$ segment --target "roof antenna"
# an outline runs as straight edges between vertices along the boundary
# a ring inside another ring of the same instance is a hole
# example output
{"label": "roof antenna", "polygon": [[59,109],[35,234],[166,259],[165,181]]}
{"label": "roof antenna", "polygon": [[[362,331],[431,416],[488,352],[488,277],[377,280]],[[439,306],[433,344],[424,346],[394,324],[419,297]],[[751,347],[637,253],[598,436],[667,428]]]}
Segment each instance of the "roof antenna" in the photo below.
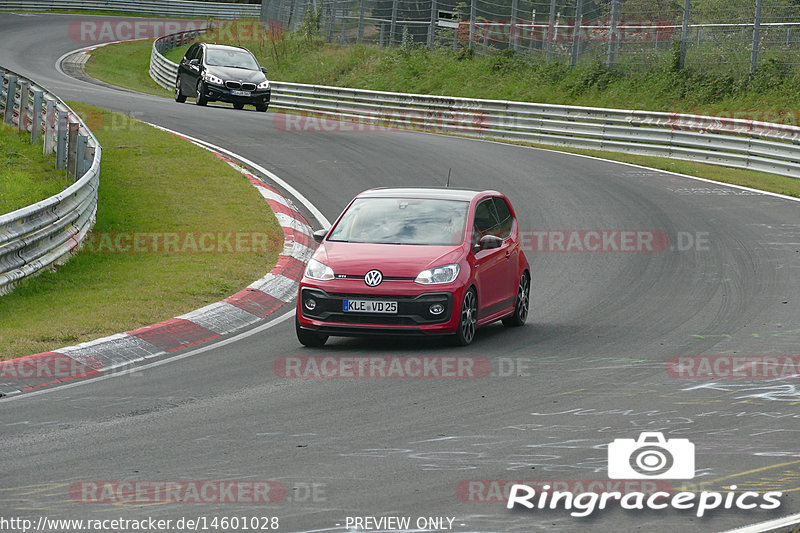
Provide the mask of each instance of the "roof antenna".
{"label": "roof antenna", "polygon": [[453,168],[449,168],[448,173],[446,184],[446,188],[449,188],[450,178],[451,173],[452,169]]}

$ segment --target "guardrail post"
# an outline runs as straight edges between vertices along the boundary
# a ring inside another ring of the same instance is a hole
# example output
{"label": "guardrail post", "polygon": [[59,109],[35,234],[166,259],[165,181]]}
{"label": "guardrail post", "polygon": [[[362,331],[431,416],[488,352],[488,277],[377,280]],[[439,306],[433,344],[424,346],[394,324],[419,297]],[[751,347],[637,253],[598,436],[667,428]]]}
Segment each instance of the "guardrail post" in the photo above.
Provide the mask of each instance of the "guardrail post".
{"label": "guardrail post", "polygon": [[76,163],[77,147],[77,140],[79,127],[78,123],[73,122],[69,122],[67,135],[68,139],[67,144],[67,174],[71,175],[77,179],[77,167]]}
{"label": "guardrail post", "polygon": [[396,26],[397,20],[398,6],[399,0],[393,0],[392,11],[391,23],[389,41],[390,46],[393,46],[396,42]]}
{"label": "guardrail post", "polygon": [[55,101],[47,97],[46,101],[45,128],[43,153],[46,155],[55,152],[56,123],[57,119],[56,115]]}
{"label": "guardrail post", "polygon": [[68,113],[63,111],[57,111],[56,136],[56,168],[60,170],[66,169],[67,163],[67,152],[68,118]]}
{"label": "guardrail post", "polygon": [[365,6],[365,0],[360,0],[360,8],[358,28],[358,43],[363,43],[364,31]]}
{"label": "guardrail post", "polygon": [[551,0],[547,32],[545,37],[546,43],[546,60],[548,61],[551,59],[553,46],[553,42],[555,38],[556,5],[556,0]]}
{"label": "guardrail post", "polygon": [[750,66],[750,73],[752,74],[757,67],[758,59],[758,52],[760,41],[760,30],[762,6],[762,0],[756,0],[756,8],[754,20],[754,24],[752,48]]}
{"label": "guardrail post", "polygon": [[690,13],[690,4],[691,0],[684,0],[684,5],[682,23],[679,62],[679,69],[683,70],[685,66],[685,60],[687,47],[688,33],[688,28]]}
{"label": "guardrail post", "polygon": [[0,75],[0,116],[4,114],[4,106],[3,102],[5,98],[5,85],[6,75],[3,71]]}
{"label": "guardrail post", "polygon": [[475,38],[475,28],[476,8],[477,0],[471,0],[470,7],[470,15],[469,38],[469,43],[468,45],[469,49],[473,49]]}
{"label": "guardrail post", "polygon": [[13,125],[13,114],[15,106],[17,79],[15,76],[10,76],[6,76],[7,81],[6,96],[6,103],[3,120],[7,125]]}
{"label": "guardrail post", "polygon": [[431,0],[430,19],[427,38],[427,46],[429,49],[433,49],[435,32],[437,13],[437,0]]}
{"label": "guardrail post", "polygon": [[27,131],[28,114],[29,110],[30,86],[30,82],[26,81],[22,81],[20,84],[20,101],[18,125],[18,131],[23,132]]}
{"label": "guardrail post", "polygon": [[380,27],[379,44],[380,48],[385,46],[385,23],[381,21]]}
{"label": "guardrail post", "polygon": [[536,21],[536,9],[533,9],[531,15],[531,22],[530,29],[528,33],[528,49],[531,50],[534,48],[535,35]]}
{"label": "guardrail post", "polygon": [[84,135],[80,135],[77,137],[76,150],[76,166],[75,175],[76,181],[86,173],[86,159],[85,154],[88,141],[88,136]]}
{"label": "guardrail post", "polygon": [[346,29],[347,17],[349,13],[347,8],[348,6],[346,0],[343,4],[341,18],[341,35],[340,39],[342,44],[344,44],[346,39]]}
{"label": "guardrail post", "polygon": [[608,34],[608,47],[607,52],[606,67],[610,69],[614,66],[616,49],[618,40],[617,23],[619,15],[619,0],[612,0],[612,4],[610,18],[610,26]]}
{"label": "guardrail post", "polygon": [[517,30],[518,8],[518,0],[512,0],[511,10],[510,31],[510,38],[512,47],[515,51],[518,50],[518,37]]}
{"label": "guardrail post", "polygon": [[34,91],[34,99],[32,112],[31,114],[32,118],[31,131],[31,144],[36,144],[41,135],[42,129],[42,107],[44,95],[42,91]]}
{"label": "guardrail post", "polygon": [[575,20],[572,39],[572,46],[570,64],[571,68],[575,66],[578,60],[581,43],[580,33],[581,33],[583,9],[583,0],[577,0]]}
{"label": "guardrail post", "polygon": [[329,8],[330,17],[328,21],[327,42],[332,42],[335,30],[336,18],[337,0],[333,0]]}

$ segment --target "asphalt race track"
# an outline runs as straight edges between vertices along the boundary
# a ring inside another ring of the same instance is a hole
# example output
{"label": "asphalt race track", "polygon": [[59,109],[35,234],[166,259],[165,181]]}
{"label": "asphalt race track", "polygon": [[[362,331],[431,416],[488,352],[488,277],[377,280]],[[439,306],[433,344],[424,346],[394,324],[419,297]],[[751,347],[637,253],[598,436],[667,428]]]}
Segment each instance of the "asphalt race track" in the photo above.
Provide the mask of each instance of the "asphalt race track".
{"label": "asphalt race track", "polygon": [[[66,518],[280,517],[280,531],[345,531],[346,516],[451,517],[453,531],[719,531],[800,512],[800,393],[796,379],[681,379],[670,376],[666,363],[671,357],[714,355],[800,355],[800,202],[645,169],[528,148],[412,132],[287,132],[280,114],[197,106],[85,83],[60,74],[53,65],[60,55],[89,44],[72,40],[66,28],[77,16],[3,14],[0,18],[0,65],[31,77],[65,99],[91,103],[209,141],[259,163],[293,185],[331,221],[356,193],[373,186],[442,185],[450,167],[452,186],[499,189],[511,198],[523,231],[638,230],[666,232],[674,249],[654,252],[527,252],[533,268],[531,317],[524,328],[506,329],[499,324],[480,329],[473,345],[459,350],[439,341],[332,339],[323,350],[304,349],[296,340],[292,318],[245,338],[140,372],[0,402],[0,516]],[[503,502],[482,502],[478,493],[464,493],[464,482],[472,480],[607,480],[606,445],[617,438],[635,438],[643,431],[662,431],[667,438],[688,438],[696,445],[696,485],[723,493],[731,483],[743,490],[784,491],[779,510],[717,510],[700,519],[691,511],[624,511],[615,506],[578,519],[563,510],[508,511]],[[485,356],[492,364],[492,375],[471,379],[282,379],[272,371],[276,358],[302,355],[367,356]],[[90,481],[273,480],[289,489],[283,502],[264,505],[242,503],[145,505],[75,502],[68,490],[75,482]]]}

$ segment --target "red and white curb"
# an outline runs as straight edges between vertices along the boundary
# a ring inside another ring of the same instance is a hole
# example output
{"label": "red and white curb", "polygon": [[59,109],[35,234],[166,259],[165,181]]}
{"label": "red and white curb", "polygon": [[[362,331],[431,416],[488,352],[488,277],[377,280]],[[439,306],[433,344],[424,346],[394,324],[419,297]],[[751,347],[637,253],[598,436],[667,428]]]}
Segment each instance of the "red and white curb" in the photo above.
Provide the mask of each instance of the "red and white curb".
{"label": "red and white curb", "polygon": [[249,179],[273,211],[284,232],[284,246],[275,266],[270,272],[244,289],[223,300],[185,314],[148,326],[53,351],[0,362],[0,396],[9,396],[67,381],[108,372],[121,367],[128,367],[141,361],[203,344],[240,330],[263,320],[295,298],[298,285],[304,269],[316,246],[312,236],[312,227],[300,211],[282,193],[218,151],[199,143],[194,143],[211,151]]}

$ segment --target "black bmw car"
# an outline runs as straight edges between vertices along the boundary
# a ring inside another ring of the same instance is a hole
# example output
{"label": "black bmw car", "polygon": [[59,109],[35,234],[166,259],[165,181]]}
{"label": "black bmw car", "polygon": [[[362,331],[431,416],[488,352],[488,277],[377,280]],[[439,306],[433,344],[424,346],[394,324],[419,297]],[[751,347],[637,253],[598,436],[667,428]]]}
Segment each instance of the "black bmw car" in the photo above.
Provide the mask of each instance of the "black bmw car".
{"label": "black bmw car", "polygon": [[183,103],[187,97],[194,97],[197,105],[204,106],[210,101],[220,101],[232,103],[236,109],[242,109],[246,104],[253,105],[259,111],[267,111],[270,99],[270,83],[266,76],[266,70],[259,65],[253,54],[246,49],[238,47],[205,43],[195,43],[190,47],[179,65],[175,86],[175,101]]}

